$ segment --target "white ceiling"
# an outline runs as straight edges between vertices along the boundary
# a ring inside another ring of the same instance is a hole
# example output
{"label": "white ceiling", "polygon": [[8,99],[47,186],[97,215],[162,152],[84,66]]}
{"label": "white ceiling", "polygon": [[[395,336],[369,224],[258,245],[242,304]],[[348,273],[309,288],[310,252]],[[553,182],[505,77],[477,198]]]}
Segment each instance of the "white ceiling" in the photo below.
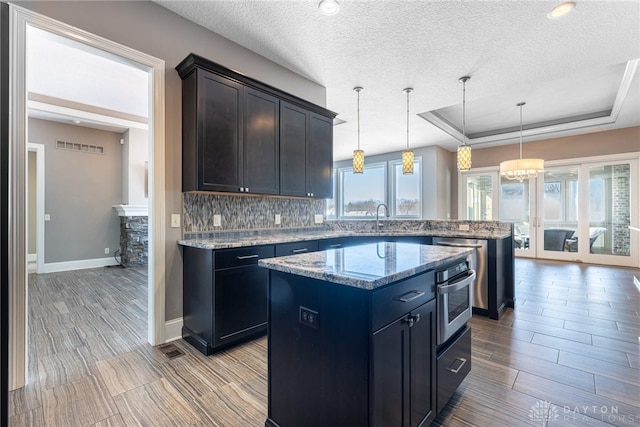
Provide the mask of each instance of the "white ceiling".
{"label": "white ceiling", "polygon": [[[327,108],[336,112],[345,123],[334,127],[334,156],[336,160],[349,158],[356,147],[356,97],[352,87],[361,86],[361,141],[367,154],[402,150],[406,143],[406,96],[402,91],[406,86],[415,88],[411,96],[410,142],[412,147],[438,145],[454,150],[460,141],[415,114],[437,111],[453,126],[452,136],[460,129],[462,90],[458,78],[466,74],[472,77],[467,84],[467,125],[471,133],[518,127],[519,113],[515,103],[526,101],[523,116],[525,124],[600,112],[617,108],[604,119],[545,129],[545,133],[528,137],[524,141],[640,125],[640,80],[631,61],[640,58],[640,1],[578,1],[575,9],[562,19],[550,20],[546,16],[558,1],[500,1],[342,0],[339,14],[324,17],[317,9],[317,0],[155,1],[159,4],[322,85],[327,88]],[[497,138],[484,137],[469,142],[485,146],[515,142],[516,133]]]}

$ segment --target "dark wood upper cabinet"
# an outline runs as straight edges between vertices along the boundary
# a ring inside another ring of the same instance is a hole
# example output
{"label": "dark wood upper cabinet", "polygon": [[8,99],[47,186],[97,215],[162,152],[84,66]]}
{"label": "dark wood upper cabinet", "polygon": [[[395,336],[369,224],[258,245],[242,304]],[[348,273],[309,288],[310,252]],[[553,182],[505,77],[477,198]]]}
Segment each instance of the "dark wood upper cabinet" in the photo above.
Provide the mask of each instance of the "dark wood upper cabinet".
{"label": "dark wood upper cabinet", "polygon": [[245,88],[244,105],[245,115],[244,119],[243,164],[242,173],[245,192],[264,194],[279,194],[279,137],[278,133],[279,113],[279,100],[273,96],[250,88]]}
{"label": "dark wood upper cabinet", "polygon": [[333,194],[331,182],[333,142],[332,121],[336,114],[285,92],[235,72],[191,53],[176,68],[183,81],[183,191],[213,191],[260,194],[277,194],[302,197],[327,198]]}
{"label": "dark wood upper cabinet", "polygon": [[280,159],[281,163],[280,176],[281,182],[280,195],[319,198],[328,198],[332,197],[333,137],[333,123],[331,118],[326,117],[281,101],[280,138]]}

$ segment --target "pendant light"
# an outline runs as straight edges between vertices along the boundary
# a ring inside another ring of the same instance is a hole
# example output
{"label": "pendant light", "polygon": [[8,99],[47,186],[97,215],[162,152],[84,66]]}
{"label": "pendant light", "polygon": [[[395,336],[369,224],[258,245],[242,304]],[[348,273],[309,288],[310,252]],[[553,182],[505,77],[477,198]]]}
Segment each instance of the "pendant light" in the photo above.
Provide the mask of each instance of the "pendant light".
{"label": "pendant light", "polygon": [[520,158],[518,159],[504,161],[500,163],[500,174],[510,180],[517,180],[521,182],[526,179],[534,178],[540,173],[544,172],[544,159],[529,158],[523,159],[522,156],[522,139],[523,135],[522,112],[522,107],[527,103],[521,102],[516,105],[520,108],[520,139],[519,143],[520,149]]}
{"label": "pendant light", "polygon": [[459,171],[467,171],[471,169],[471,148],[466,142],[466,83],[470,78],[470,76],[463,76],[457,80],[463,84],[463,97],[462,108],[463,112],[462,117],[462,143],[457,149],[457,167]]}
{"label": "pendant light", "polygon": [[408,175],[413,174],[414,170],[414,155],[413,151],[409,149],[409,94],[414,90],[411,88],[406,88],[402,91],[407,94],[407,147],[405,151],[403,151],[402,158],[403,174]]}
{"label": "pendant light", "polygon": [[364,170],[364,151],[360,149],[360,92],[364,89],[361,87],[356,87],[353,89],[357,94],[357,150],[354,150],[353,155],[353,173],[362,174]]}

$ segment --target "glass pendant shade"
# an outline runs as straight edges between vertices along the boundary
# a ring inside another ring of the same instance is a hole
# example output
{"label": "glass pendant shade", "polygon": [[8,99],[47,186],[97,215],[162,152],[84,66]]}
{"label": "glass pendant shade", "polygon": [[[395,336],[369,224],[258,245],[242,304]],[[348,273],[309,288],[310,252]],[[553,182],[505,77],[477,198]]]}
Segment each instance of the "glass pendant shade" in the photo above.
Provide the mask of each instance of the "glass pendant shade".
{"label": "glass pendant shade", "polygon": [[520,152],[520,158],[518,159],[504,161],[500,163],[500,174],[509,180],[517,180],[521,182],[526,179],[533,179],[540,173],[544,172],[544,160],[535,158],[522,158],[522,135],[523,131],[522,118],[522,107],[526,104],[523,102],[517,104],[520,110],[520,140],[519,144]]}
{"label": "glass pendant shade", "polygon": [[354,150],[353,155],[353,173],[355,173],[362,174],[364,170],[364,151],[362,150]]}
{"label": "glass pendant shade", "polygon": [[402,154],[402,158],[403,174],[409,174],[409,175],[414,173],[414,154],[412,150],[405,150]]}
{"label": "glass pendant shade", "polygon": [[471,147],[468,145],[462,145],[457,147],[457,169],[460,171],[467,171],[471,169],[472,160],[471,153]]}

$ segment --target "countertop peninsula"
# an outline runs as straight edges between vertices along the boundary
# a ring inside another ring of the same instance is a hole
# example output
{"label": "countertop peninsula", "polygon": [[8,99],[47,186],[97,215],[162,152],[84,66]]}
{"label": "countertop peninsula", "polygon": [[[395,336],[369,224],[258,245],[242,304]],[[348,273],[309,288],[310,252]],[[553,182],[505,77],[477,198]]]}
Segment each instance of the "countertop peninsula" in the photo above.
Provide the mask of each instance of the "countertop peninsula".
{"label": "countertop peninsula", "polygon": [[259,260],[258,265],[269,269],[353,287],[369,290],[373,290],[383,286],[440,266],[451,262],[457,258],[465,257],[472,253],[472,249],[445,247],[408,243],[386,242],[379,242],[348,247],[281,257],[264,259]]}
{"label": "countertop peninsula", "polygon": [[213,237],[206,237],[185,239],[178,241],[179,245],[213,250],[254,246],[295,242],[336,238],[359,237],[378,237],[421,236],[468,238],[473,239],[503,239],[511,236],[511,234],[503,231],[487,230],[462,231],[456,230],[385,230],[381,231],[343,230],[322,229],[302,230],[284,230],[280,231],[266,230],[221,233]]}

